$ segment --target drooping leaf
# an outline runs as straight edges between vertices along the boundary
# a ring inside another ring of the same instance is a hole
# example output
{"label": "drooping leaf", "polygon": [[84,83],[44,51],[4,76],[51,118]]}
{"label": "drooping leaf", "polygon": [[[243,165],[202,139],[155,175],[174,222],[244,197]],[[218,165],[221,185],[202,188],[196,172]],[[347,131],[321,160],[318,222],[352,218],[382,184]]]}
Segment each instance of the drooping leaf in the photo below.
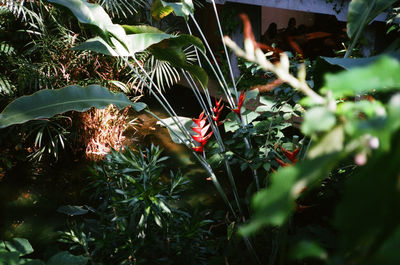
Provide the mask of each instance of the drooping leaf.
{"label": "drooping leaf", "polygon": [[31,245],[27,239],[21,238],[14,238],[10,241],[5,241],[5,245],[8,250],[12,252],[18,252],[20,257],[21,256],[26,255],[32,253],[34,251]]}
{"label": "drooping leaf", "polygon": [[131,34],[148,33],[164,33],[164,32],[157,28],[152,26],[146,25],[122,25],[122,26],[127,34]]}
{"label": "drooping leaf", "polygon": [[86,265],[89,259],[88,257],[85,257],[81,255],[77,256],[73,255],[67,251],[62,251],[53,256],[48,260],[47,265],[72,265],[70,264],[79,265]]}
{"label": "drooping leaf", "polygon": [[391,6],[397,0],[352,0],[349,5],[347,17],[347,33],[350,38],[353,38],[355,33],[359,30],[361,30],[370,22],[382,12]]}
{"label": "drooping leaf", "polygon": [[97,4],[88,3],[87,1],[83,0],[49,0],[50,3],[57,4],[68,8],[81,23],[89,25],[97,28],[100,34],[105,40],[111,44],[110,38],[113,37],[120,42],[121,45],[126,47],[127,40],[125,31],[122,26],[118,24],[114,24],[109,16],[101,6]]}
{"label": "drooping leaf", "polygon": [[[183,143],[180,139],[184,140],[189,145],[190,141],[181,130],[173,118],[165,118],[167,119],[162,119],[162,121],[158,121],[157,124],[161,126],[167,127],[173,142],[181,144]],[[191,118],[183,117],[178,116],[177,118],[186,129],[190,132],[192,131],[191,127],[192,129],[193,122]]]}
{"label": "drooping leaf", "polygon": [[83,215],[89,212],[90,209],[91,210],[90,206],[89,208],[84,206],[79,206],[65,205],[67,206],[62,206],[57,209],[57,213],[58,212],[71,216]]}
{"label": "drooping leaf", "polygon": [[194,6],[192,0],[181,0],[181,2],[171,2],[161,1],[161,2],[164,7],[168,7],[172,8],[175,15],[183,17],[186,20],[188,20],[189,15],[194,13]]}
{"label": "drooping leaf", "polygon": [[73,47],[72,50],[80,50],[84,51],[86,50],[95,52],[111,56],[118,56],[118,53],[124,56],[130,56],[130,54],[124,49],[121,51],[116,52],[109,44],[100,37],[95,37],[90,39],[89,39],[82,43],[77,46]]}
{"label": "drooping leaf", "polygon": [[78,111],[85,111],[92,107],[100,108],[104,108],[111,104],[112,104],[121,109],[131,105],[137,112],[142,110],[147,106],[143,103],[133,103],[122,93],[115,94],[103,87],[96,85],[91,85],[86,87],[82,87],[73,85],[54,90],[41,90],[29,96],[24,96],[16,99],[7,106],[0,115],[0,129],[15,124],[20,124],[30,120],[44,118],[49,118],[57,114],[63,113],[71,110]]}
{"label": "drooping leaf", "polygon": [[68,8],[81,23],[86,24],[92,25],[98,27],[104,33],[102,34],[107,34],[107,28],[109,25],[113,25],[112,20],[100,5],[89,3],[85,1],[79,0],[47,0],[51,3],[60,5]]}
{"label": "drooping leaf", "polygon": [[336,74],[327,74],[325,77],[325,85],[320,91],[324,93],[331,91],[334,98],[336,99],[348,96],[353,96],[357,94],[370,93],[375,89],[378,92],[384,92],[400,88],[400,62],[393,58],[387,57],[383,57],[376,62],[366,67],[354,68],[350,71],[346,71]]}
{"label": "drooping leaf", "polygon": [[164,6],[161,0],[154,0],[152,4],[150,10],[152,16],[155,20],[159,21],[163,18],[167,16],[173,12],[173,11],[172,7],[168,6]]}
{"label": "drooping leaf", "polygon": [[327,73],[335,73],[343,70],[347,70],[358,67],[364,67],[376,62],[382,58],[382,57],[387,56],[395,58],[400,61],[400,52],[395,52],[393,53],[384,54],[363,58],[350,58],[328,57],[319,57],[316,62],[313,73],[314,79],[314,88],[320,89],[323,86],[324,76]]}
{"label": "drooping leaf", "polygon": [[306,240],[302,240],[294,246],[291,250],[289,255],[292,260],[301,260],[307,258],[316,258],[324,260],[327,258],[327,252],[317,243],[312,241]]}

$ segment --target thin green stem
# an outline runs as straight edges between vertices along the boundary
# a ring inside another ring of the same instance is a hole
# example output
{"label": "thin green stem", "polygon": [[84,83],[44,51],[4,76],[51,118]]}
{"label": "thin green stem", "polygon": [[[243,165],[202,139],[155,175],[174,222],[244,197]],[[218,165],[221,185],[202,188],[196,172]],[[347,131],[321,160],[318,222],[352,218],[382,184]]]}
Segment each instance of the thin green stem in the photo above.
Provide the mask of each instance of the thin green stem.
{"label": "thin green stem", "polygon": [[215,2],[214,0],[211,0],[213,7],[215,15],[217,22],[218,27],[221,38],[221,43],[222,41],[223,46],[227,61],[231,79],[232,79],[233,89],[234,89],[236,98],[238,99],[238,93],[235,81],[231,64],[228,51],[226,46],[223,40],[224,36],[219,18],[219,17]]}
{"label": "thin green stem", "polygon": [[[228,85],[220,68],[212,50],[209,45],[209,44],[202,31],[196,20],[192,14],[190,14],[190,16],[195,24],[207,48],[214,62],[216,68],[219,74],[223,81],[224,85],[222,88],[225,90],[226,90],[227,97],[229,98],[228,101],[230,100],[233,101],[232,95]],[[234,103],[233,106],[235,105]]]}

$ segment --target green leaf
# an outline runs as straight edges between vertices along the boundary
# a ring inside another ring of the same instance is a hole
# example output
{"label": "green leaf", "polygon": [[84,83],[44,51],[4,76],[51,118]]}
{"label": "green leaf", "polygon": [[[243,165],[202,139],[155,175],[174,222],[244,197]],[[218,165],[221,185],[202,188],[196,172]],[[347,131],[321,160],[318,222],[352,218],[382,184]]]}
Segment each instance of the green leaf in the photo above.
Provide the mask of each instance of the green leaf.
{"label": "green leaf", "polygon": [[107,55],[116,56],[133,56],[135,53],[143,51],[152,45],[160,42],[163,40],[171,38],[175,38],[175,36],[164,33],[140,33],[138,34],[131,34],[126,36],[126,40],[125,44],[128,49],[127,51],[123,46],[122,47],[116,39],[112,37],[111,40],[114,44],[115,48],[114,48],[101,38],[97,37],[90,39],[79,45],[73,48],[73,50],[88,50],[100,53]]}
{"label": "green leaf", "polygon": [[188,46],[193,45],[197,48],[204,53],[206,49],[200,39],[191,35],[183,34],[172,38],[166,39],[160,42],[149,47],[149,51],[154,55],[154,57],[160,60],[167,61],[174,67],[181,68],[187,71],[195,77],[201,84],[206,89],[208,85],[208,76],[204,69],[196,65],[188,64],[185,53],[182,49]]}
{"label": "green leaf", "polygon": [[398,52],[383,54],[377,56],[373,56],[365,58],[349,58],[327,57],[319,57],[316,62],[313,73],[314,79],[314,88],[320,89],[323,85],[324,79],[324,75],[329,72],[334,73],[344,70],[348,70],[357,67],[362,67],[367,66],[377,61],[385,56],[393,57],[400,61],[400,52]]}
{"label": "green leaf", "polygon": [[[172,141],[176,143],[180,144],[184,143],[179,139],[181,139],[187,143],[185,144],[190,144],[191,141],[188,139],[178,126],[173,119],[174,118],[165,118],[167,119],[162,119],[156,123],[161,126],[167,127],[171,137]],[[183,126],[190,132],[192,131],[191,127],[192,127],[193,122],[191,118],[177,116],[176,118],[180,121]]]}
{"label": "green leaf", "polygon": [[314,258],[323,259],[323,260],[327,259],[327,252],[318,244],[316,242],[303,240],[295,245],[291,250],[289,254],[292,260],[301,260],[307,258]]}
{"label": "green leaf", "polygon": [[340,153],[332,153],[332,154],[321,156],[314,159],[302,161],[293,166],[281,168],[271,176],[271,184],[268,188],[264,188],[253,196],[252,201],[252,207],[255,213],[249,223],[241,227],[239,231],[242,235],[249,235],[255,232],[265,225],[282,225],[294,211],[295,207],[295,201],[299,196],[304,188],[312,186],[319,182],[328,175],[330,170],[333,168],[340,158]]}
{"label": "green leaf", "polygon": [[234,222],[230,223],[230,224],[227,229],[227,237],[228,241],[231,239],[234,234],[235,230],[236,230],[235,227],[235,222]]}
{"label": "green leaf", "polygon": [[304,119],[304,121],[301,128],[303,133],[307,135],[311,135],[317,132],[321,132],[330,130],[335,124],[336,122],[336,118],[334,114],[326,108],[324,107],[313,107],[306,112]]}
{"label": "green leaf", "polygon": [[[79,22],[95,27],[99,32],[104,39],[110,44],[114,44],[114,46],[117,41],[123,47],[127,48],[127,42],[126,35],[125,31],[122,26],[118,24],[114,24],[109,16],[101,6],[97,4],[88,3],[87,1],[83,0],[49,0],[49,2],[63,6],[67,8],[72,12]],[[112,42],[110,37],[114,37],[116,41]]]}
{"label": "green leaf", "polygon": [[87,110],[92,107],[100,108],[104,108],[111,104],[112,104],[121,109],[131,105],[137,112],[142,110],[147,106],[143,103],[133,103],[122,93],[118,93],[116,94],[103,87],[96,85],[91,85],[86,87],[82,87],[73,85],[54,90],[41,90],[29,96],[24,96],[16,99],[7,106],[0,115],[0,129],[15,124],[20,124],[33,119],[48,118],[58,114],[73,110],[82,112]]}
{"label": "green leaf", "polygon": [[[343,189],[341,199],[336,209],[334,224],[340,236],[342,249],[347,253],[359,251],[361,248],[367,251],[366,253],[373,252],[387,240],[390,235],[399,227],[400,211],[400,199],[399,180],[400,164],[397,159],[400,155],[400,141],[397,134],[391,143],[391,150],[388,152],[375,152],[366,165],[357,169],[347,180]],[[397,263],[371,263],[369,264],[395,264]]]}
{"label": "green leaf", "polygon": [[365,25],[369,24],[372,20],[382,12],[391,6],[397,0],[352,0],[349,5],[347,17],[347,33],[349,38],[353,38],[356,32],[363,29]]}
{"label": "green leaf", "polygon": [[100,5],[96,4],[89,3],[85,1],[79,0],[48,0],[48,2],[64,6],[70,10],[78,20],[80,23],[96,26],[103,31],[106,31],[108,26],[113,24],[111,19],[105,11]]}
{"label": "green leaf", "polygon": [[16,252],[19,253],[19,256],[27,255],[28,254],[33,253],[34,250],[33,249],[31,245],[27,239],[19,238],[13,238],[10,242],[6,241],[5,240],[5,245],[7,249],[12,252]]}
{"label": "green leaf", "polygon": [[158,21],[172,13],[174,11],[172,7],[168,6],[164,6],[161,0],[154,0],[152,4],[150,10],[150,12],[153,18]]}
{"label": "green leaf", "polygon": [[146,25],[122,25],[122,26],[127,34],[131,34],[148,33],[164,33],[164,32],[157,28],[152,26]]}
{"label": "green leaf", "polygon": [[[240,123],[239,122],[237,118],[237,114],[233,112],[231,112],[226,116],[226,120],[224,123],[224,128],[226,132],[233,132],[240,128],[241,128],[242,124]],[[262,114],[249,110],[245,110],[242,114],[243,121],[244,125],[247,125],[251,123]],[[242,112],[245,108],[246,107],[242,107]]]}
{"label": "green leaf", "polygon": [[77,256],[75,256],[71,254],[67,251],[62,251],[64,252],[60,252],[53,256],[48,260],[47,265],[86,265],[89,259],[90,258],[85,257],[81,255]]}
{"label": "green leaf", "polygon": [[369,67],[354,68],[350,71],[346,71],[336,74],[327,74],[325,77],[325,86],[320,90],[325,94],[331,91],[334,98],[338,99],[347,96],[353,96],[357,94],[372,92],[374,88],[378,92],[386,92],[391,90],[400,88],[400,62],[393,58],[383,57],[375,63],[368,66]]}
{"label": "green leaf", "polygon": [[65,214],[69,216],[74,216],[81,215],[85,214],[89,212],[90,211],[84,208],[86,207],[82,206],[77,206],[65,205],[67,206],[62,206],[57,209],[57,212]]}
{"label": "green leaf", "polygon": [[344,130],[342,126],[338,126],[333,129],[323,136],[321,140],[317,142],[317,144],[313,146],[312,147],[307,154],[307,157],[311,159],[322,155],[329,154],[333,152],[338,152],[342,151],[343,147],[344,139]]}
{"label": "green leaf", "polygon": [[161,1],[162,5],[165,7],[169,7],[173,9],[175,15],[183,17],[186,20],[188,20],[189,15],[194,13],[194,6],[192,0],[181,0],[181,2],[169,2]]}
{"label": "green leaf", "polygon": [[122,55],[123,56],[130,56],[130,53],[126,51],[126,49],[114,51],[114,48],[110,46],[107,42],[100,37],[95,37],[90,39],[89,39],[82,43],[77,46],[73,47],[72,50],[80,50],[84,51],[86,50],[95,52],[106,55],[113,56],[118,56],[118,53]]}
{"label": "green leaf", "polygon": [[400,227],[398,227],[389,237],[382,245],[379,249],[379,250],[373,257],[368,259],[368,261],[366,261],[365,265],[386,264],[400,264],[400,256],[398,253],[398,246],[400,246]]}
{"label": "green leaf", "polygon": [[19,260],[19,256],[20,256],[18,252],[6,252],[0,251],[0,264],[19,264],[20,258]]}

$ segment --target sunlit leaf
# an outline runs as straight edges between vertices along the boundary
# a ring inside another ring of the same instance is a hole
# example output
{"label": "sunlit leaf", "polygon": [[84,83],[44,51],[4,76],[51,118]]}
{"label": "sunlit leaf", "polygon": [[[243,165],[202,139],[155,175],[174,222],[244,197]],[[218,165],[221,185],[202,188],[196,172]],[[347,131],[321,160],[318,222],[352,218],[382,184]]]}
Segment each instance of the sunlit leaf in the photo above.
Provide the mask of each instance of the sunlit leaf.
{"label": "sunlit leaf", "polygon": [[103,87],[96,85],[91,85],[86,87],[74,86],[68,86],[60,89],[50,90],[41,90],[29,96],[24,96],[16,99],[7,106],[0,115],[0,129],[15,124],[20,124],[30,120],[42,118],[49,118],[57,114],[63,113],[71,110],[78,111],[85,111],[92,107],[100,108],[104,108],[111,104],[112,104],[121,109],[131,105],[137,112],[142,110],[147,106],[143,103],[133,103],[122,93],[115,94]]}
{"label": "sunlit leaf", "polygon": [[383,57],[375,63],[366,67],[354,68],[350,71],[346,71],[336,74],[327,74],[325,78],[325,86],[320,90],[324,93],[331,91],[334,98],[341,98],[347,96],[353,96],[357,94],[371,93],[374,89],[378,92],[386,92],[391,90],[400,88],[400,62],[393,58],[387,57]]}
{"label": "sunlit leaf", "polygon": [[[162,119],[162,123],[161,121],[156,122],[161,126],[167,126],[169,132],[172,140],[173,142],[181,144],[182,143],[181,139],[187,143],[189,145],[190,141],[181,130],[173,118],[165,118],[167,119]],[[192,131],[191,128],[193,124],[193,122],[191,118],[183,117],[177,116],[179,117],[176,117],[181,123],[189,132]]]}
{"label": "sunlit leaf", "polygon": [[168,7],[172,8],[175,15],[183,17],[186,20],[188,20],[189,15],[194,13],[194,6],[192,0],[182,0],[179,2],[171,2],[161,1],[164,7]]}
{"label": "sunlit leaf", "polygon": [[173,11],[172,7],[168,6],[164,6],[161,0],[156,0],[152,3],[150,11],[153,18],[158,21],[172,13]]}

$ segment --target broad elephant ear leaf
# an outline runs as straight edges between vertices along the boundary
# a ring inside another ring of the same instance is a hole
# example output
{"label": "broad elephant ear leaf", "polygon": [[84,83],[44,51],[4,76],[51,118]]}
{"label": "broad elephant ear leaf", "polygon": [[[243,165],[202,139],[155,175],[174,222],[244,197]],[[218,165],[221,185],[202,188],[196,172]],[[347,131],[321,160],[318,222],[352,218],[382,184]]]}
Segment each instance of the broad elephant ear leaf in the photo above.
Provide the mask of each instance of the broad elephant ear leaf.
{"label": "broad elephant ear leaf", "polygon": [[82,112],[87,110],[92,107],[100,108],[104,108],[111,104],[115,105],[119,110],[128,106],[132,106],[135,111],[141,111],[147,106],[143,103],[133,103],[122,93],[112,93],[106,88],[96,85],[92,85],[85,87],[81,87],[76,85],[72,85],[60,89],[50,90],[41,90],[31,95],[18,98],[9,104],[0,115],[0,128],[4,128],[16,124],[20,124],[31,120],[43,118],[49,118],[55,115],[69,111],[77,111]]}

